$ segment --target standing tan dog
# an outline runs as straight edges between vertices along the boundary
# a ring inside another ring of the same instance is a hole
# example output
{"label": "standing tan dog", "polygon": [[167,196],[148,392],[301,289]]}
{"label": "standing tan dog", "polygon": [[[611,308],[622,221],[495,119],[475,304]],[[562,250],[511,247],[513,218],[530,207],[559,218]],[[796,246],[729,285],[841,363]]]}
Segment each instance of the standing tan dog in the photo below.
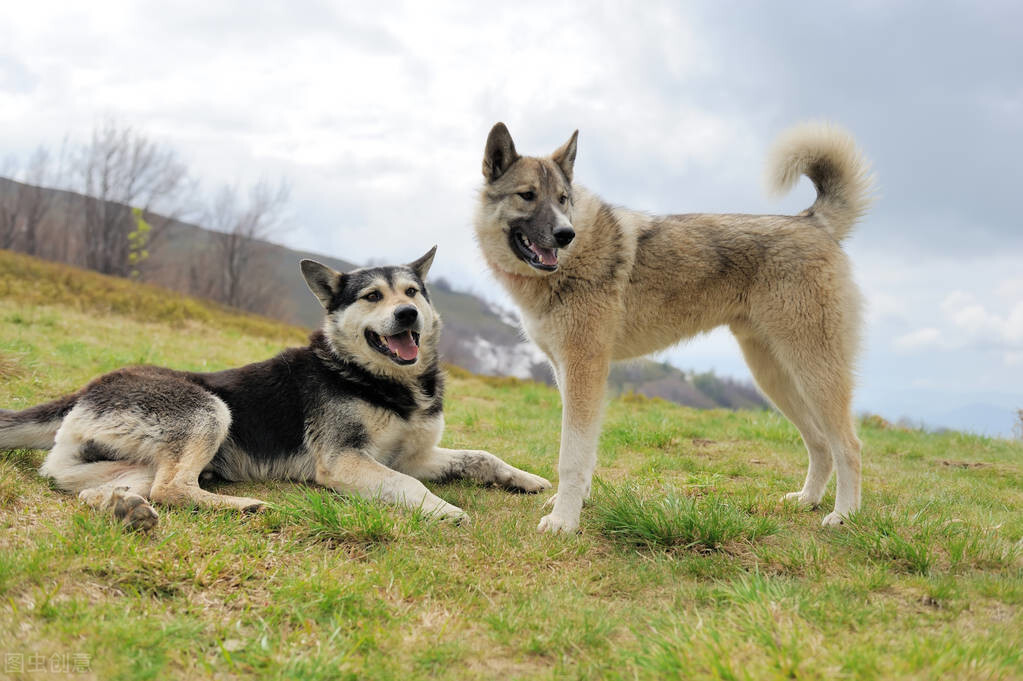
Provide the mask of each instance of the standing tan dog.
{"label": "standing tan dog", "polygon": [[475,219],[475,230],[486,261],[521,309],[525,331],[550,359],[563,401],[558,490],[552,512],[541,520],[538,530],[575,532],[594,471],[605,387],[611,362],[648,354],[724,324],[735,334],[758,385],[799,430],[809,453],[809,468],[803,488],[784,497],[812,507],[820,503],[833,469],[837,469],[836,505],[823,525],[837,525],[861,504],[860,448],[851,411],[854,362],[859,341],[861,298],[840,243],[869,206],[872,181],[867,164],[846,132],[828,125],[803,125],[785,133],[777,143],[769,167],[769,187],[778,194],[791,188],[803,173],[813,181],[819,195],[813,205],[798,215],[687,214],[658,217],[609,205],[572,181],[578,131],[549,157],[520,157],[506,126],[498,122],[489,133],[482,167],[485,181]]}

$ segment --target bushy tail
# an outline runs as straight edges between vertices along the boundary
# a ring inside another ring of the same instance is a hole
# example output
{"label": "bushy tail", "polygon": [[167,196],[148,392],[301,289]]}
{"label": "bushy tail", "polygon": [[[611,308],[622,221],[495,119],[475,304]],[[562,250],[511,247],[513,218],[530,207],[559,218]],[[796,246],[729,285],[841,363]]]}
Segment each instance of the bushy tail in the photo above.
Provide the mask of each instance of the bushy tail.
{"label": "bushy tail", "polygon": [[842,128],[827,123],[807,123],[792,128],[780,135],[771,152],[767,168],[767,183],[770,194],[780,195],[791,189],[801,175],[806,175],[815,185],[818,195],[817,200],[804,214],[818,217],[824,226],[836,240],[841,241],[847,236],[856,221],[866,212],[873,200],[874,178],[870,171],[869,162],[864,158],[851,135]]}
{"label": "bushy tail", "polygon": [[0,410],[0,450],[26,448],[47,449],[53,447],[55,435],[64,418],[77,402],[78,394],[61,398],[52,402],[35,406],[21,411]]}

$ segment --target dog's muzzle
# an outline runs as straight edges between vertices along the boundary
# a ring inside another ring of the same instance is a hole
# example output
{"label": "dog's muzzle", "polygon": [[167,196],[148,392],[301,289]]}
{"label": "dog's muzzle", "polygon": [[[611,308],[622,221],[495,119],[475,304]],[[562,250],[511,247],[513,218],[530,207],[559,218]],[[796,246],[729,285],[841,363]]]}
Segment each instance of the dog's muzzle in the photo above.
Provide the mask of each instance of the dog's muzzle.
{"label": "dog's muzzle", "polygon": [[512,229],[509,233],[510,247],[517,257],[533,268],[544,271],[555,271],[558,266],[558,254],[556,248],[545,247],[533,242],[520,229]]}
{"label": "dog's muzzle", "polygon": [[391,334],[380,333],[367,328],[364,334],[370,346],[396,363],[402,365],[413,364],[418,360],[420,337],[418,329],[421,328],[418,309],[413,305],[403,305],[396,308],[393,313],[394,323]]}

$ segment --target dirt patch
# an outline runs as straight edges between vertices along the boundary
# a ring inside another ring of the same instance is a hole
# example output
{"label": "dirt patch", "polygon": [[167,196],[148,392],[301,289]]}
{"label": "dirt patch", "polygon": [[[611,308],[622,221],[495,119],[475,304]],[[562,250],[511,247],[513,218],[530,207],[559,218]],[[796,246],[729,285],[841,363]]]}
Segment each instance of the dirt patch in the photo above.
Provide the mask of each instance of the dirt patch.
{"label": "dirt patch", "polygon": [[960,461],[942,460],[941,465],[949,468],[970,469],[983,468],[988,467],[992,464],[981,462],[970,462]]}
{"label": "dirt patch", "polygon": [[7,380],[20,376],[24,373],[24,369],[18,360],[11,356],[0,353],[0,379]]}

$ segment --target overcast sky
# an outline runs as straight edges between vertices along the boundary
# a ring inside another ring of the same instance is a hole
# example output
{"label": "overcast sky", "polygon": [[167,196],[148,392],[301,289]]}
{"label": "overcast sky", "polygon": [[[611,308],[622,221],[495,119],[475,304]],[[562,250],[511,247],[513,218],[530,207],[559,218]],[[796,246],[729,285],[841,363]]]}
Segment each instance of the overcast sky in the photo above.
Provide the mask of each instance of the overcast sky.
{"label": "overcast sky", "polygon": [[[288,245],[358,261],[409,259],[440,243],[434,272],[495,300],[506,301],[480,262],[470,226],[485,136],[495,120],[506,121],[522,153],[547,153],[580,129],[576,179],[613,202],[653,212],[796,212],[814,200],[808,181],[780,203],[766,200],[761,179],[766,150],[777,132],[804,119],[833,119],[853,132],[877,171],[881,198],[847,245],[869,305],[858,409],[1008,434],[1010,408],[1023,407],[1023,226],[1018,207],[1023,178],[1023,3],[731,3],[480,3],[36,2],[0,2],[0,154],[24,158],[38,143],[57,148],[65,135],[83,141],[99,118],[113,116],[179,151],[207,192],[225,184],[284,177],[292,183],[291,229],[279,239]],[[736,346],[725,333],[716,333],[665,354],[678,366],[748,377]]]}

